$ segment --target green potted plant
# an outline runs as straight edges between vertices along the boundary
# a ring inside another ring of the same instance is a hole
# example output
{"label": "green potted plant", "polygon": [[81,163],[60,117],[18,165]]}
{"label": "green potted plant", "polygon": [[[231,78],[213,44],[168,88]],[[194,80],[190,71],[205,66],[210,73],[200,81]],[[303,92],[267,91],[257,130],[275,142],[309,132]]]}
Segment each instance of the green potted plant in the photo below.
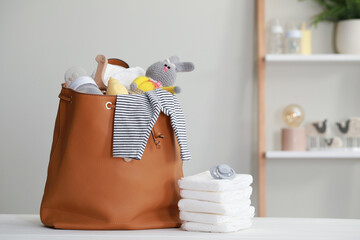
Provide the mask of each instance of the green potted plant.
{"label": "green potted plant", "polygon": [[338,53],[347,54],[360,54],[360,0],[313,0],[316,2],[324,9],[324,11],[313,17],[313,24],[316,25],[322,21],[330,21],[336,23],[335,44],[336,50]]}

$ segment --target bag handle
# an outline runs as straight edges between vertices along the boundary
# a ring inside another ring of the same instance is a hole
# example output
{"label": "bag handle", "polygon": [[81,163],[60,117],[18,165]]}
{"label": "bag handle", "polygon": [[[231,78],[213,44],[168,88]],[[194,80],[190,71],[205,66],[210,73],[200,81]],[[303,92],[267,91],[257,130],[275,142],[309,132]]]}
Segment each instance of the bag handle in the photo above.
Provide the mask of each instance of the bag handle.
{"label": "bag handle", "polygon": [[108,63],[113,65],[117,65],[125,68],[129,68],[129,65],[124,61],[120,59],[114,58],[110,58],[109,60],[108,58]]}
{"label": "bag handle", "polygon": [[58,97],[62,100],[66,101],[70,103],[72,103],[72,96],[64,96],[61,92]]}

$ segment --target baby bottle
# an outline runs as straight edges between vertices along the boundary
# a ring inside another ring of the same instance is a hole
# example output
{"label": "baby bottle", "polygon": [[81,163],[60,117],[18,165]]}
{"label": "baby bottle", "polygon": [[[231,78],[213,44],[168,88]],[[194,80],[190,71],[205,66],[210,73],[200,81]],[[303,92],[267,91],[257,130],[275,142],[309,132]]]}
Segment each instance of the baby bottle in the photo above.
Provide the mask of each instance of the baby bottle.
{"label": "baby bottle", "polygon": [[87,73],[83,68],[75,66],[67,70],[64,77],[65,79],[66,86],[78,92],[93,94],[103,95],[103,94],[100,90],[95,82]]}
{"label": "baby bottle", "polygon": [[269,44],[269,53],[274,54],[282,54],[284,50],[284,31],[279,19],[274,19],[270,27]]}
{"label": "baby bottle", "polygon": [[81,76],[74,80],[68,87],[78,92],[86,93],[90,94],[94,94],[103,95],[103,94],[99,88],[98,88],[96,83],[95,82],[91,77],[87,76]]}
{"label": "baby bottle", "polygon": [[66,71],[64,76],[66,85],[68,88],[72,82],[76,79],[82,76],[88,76],[87,72],[84,68],[77,66],[73,66]]}
{"label": "baby bottle", "polygon": [[300,54],[301,52],[301,45],[302,33],[300,29],[295,26],[297,25],[290,24],[285,35],[285,52],[289,54]]}

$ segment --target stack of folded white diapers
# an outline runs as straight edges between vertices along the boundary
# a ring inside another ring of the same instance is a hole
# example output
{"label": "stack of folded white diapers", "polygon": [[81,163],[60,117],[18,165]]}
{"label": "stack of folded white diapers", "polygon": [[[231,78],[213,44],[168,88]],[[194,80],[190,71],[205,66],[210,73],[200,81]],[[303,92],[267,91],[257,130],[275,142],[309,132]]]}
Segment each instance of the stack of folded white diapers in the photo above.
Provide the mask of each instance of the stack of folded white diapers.
{"label": "stack of folded white diapers", "polygon": [[208,171],[191,176],[182,178],[179,182],[181,199],[178,203],[180,211],[180,218],[182,221],[182,229],[189,231],[218,232],[233,232],[251,227],[253,218],[255,213],[255,209],[251,204],[250,197],[252,193],[252,188],[250,185],[253,181],[252,176],[247,174],[234,174],[233,179],[217,179],[213,178],[209,171]]}

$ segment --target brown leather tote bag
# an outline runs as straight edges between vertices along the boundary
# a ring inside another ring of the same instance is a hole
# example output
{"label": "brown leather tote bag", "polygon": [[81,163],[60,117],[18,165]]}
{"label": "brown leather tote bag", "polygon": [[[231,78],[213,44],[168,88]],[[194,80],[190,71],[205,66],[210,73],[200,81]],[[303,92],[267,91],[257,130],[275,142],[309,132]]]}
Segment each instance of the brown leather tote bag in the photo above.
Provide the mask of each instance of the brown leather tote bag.
{"label": "brown leather tote bag", "polygon": [[161,113],[148,140],[145,151],[141,160],[134,160],[127,162],[122,158],[112,158],[112,143],[114,112],[116,96],[94,95],[79,93],[67,88],[63,87],[59,96],[60,100],[55,126],[49,164],[46,184],[40,210],[41,221],[45,225],[51,227],[65,229],[144,229],[178,227],[179,223],[177,203],[180,197],[177,182],[183,175],[179,147],[170,122],[170,118]]}

